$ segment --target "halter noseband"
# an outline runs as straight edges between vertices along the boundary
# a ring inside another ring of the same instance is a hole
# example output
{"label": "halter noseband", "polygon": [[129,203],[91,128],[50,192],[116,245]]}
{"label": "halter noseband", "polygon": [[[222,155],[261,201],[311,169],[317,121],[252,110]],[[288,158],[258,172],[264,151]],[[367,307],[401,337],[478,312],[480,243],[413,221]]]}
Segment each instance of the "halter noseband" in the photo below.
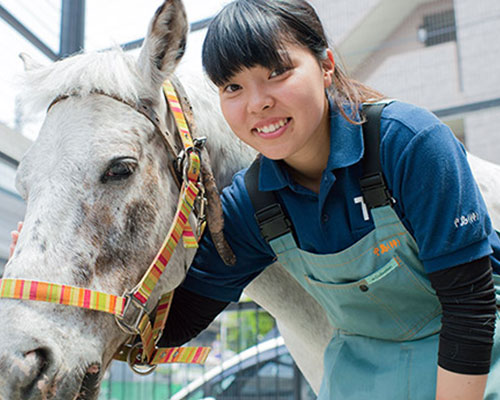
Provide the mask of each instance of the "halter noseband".
{"label": "halter noseband", "polygon": [[[99,91],[91,92],[110,97],[129,106],[146,117],[162,135],[167,145],[168,150],[178,161],[178,167],[182,172],[180,176],[180,195],[173,223],[162,246],[141,281],[131,290],[120,296],[72,286],[37,281],[17,279],[0,279],[0,298],[41,301],[78,307],[113,314],[118,325],[126,334],[133,335],[130,342],[139,334],[142,342],[122,346],[114,358],[121,361],[127,361],[132,370],[139,374],[149,374],[161,363],[204,363],[210,351],[209,347],[186,347],[158,348],[156,344],[161,336],[169,311],[174,292],[170,292],[161,296],[156,308],[155,320],[152,324],[146,308],[148,300],[166,267],[181,237],[185,248],[198,248],[198,243],[189,219],[193,211],[195,200],[200,197],[203,205],[204,188],[200,178],[200,160],[199,151],[204,139],[192,139],[180,102],[173,84],[168,80],[163,83],[163,91],[175,119],[177,128],[184,148],[181,152],[175,151],[175,147],[170,140],[174,136],[166,129],[162,129],[160,121],[152,107],[144,102],[135,105],[115,96]],[[50,105],[47,113],[54,104],[72,95],[64,95],[56,98]],[[204,226],[197,226],[198,239]],[[198,215],[198,221],[204,221],[204,215]]]}

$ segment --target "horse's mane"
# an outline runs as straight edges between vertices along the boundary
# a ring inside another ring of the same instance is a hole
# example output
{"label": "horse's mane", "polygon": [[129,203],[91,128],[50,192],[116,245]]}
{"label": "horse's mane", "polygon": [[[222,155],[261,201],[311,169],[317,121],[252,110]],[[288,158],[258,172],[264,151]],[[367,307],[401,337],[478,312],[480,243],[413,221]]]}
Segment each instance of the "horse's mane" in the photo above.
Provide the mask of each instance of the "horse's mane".
{"label": "horse's mane", "polygon": [[134,102],[144,95],[140,90],[147,91],[136,65],[136,61],[133,56],[125,53],[118,47],[108,51],[83,53],[58,61],[47,66],[43,66],[27,71],[21,78],[22,91],[19,99],[27,111],[33,113],[44,111],[55,98],[62,95],[77,94],[85,95],[97,90],[119,97],[130,102]]}

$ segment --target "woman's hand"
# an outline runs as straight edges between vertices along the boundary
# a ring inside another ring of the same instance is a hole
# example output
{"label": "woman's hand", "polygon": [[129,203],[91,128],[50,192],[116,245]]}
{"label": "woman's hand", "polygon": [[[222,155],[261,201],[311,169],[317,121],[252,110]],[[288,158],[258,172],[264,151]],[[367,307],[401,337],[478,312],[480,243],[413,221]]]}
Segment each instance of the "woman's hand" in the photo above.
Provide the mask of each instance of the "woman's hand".
{"label": "woman's hand", "polygon": [[17,229],[16,231],[12,231],[11,233],[12,241],[10,246],[9,259],[12,258],[19,236],[20,231],[22,230],[23,222],[18,222]]}

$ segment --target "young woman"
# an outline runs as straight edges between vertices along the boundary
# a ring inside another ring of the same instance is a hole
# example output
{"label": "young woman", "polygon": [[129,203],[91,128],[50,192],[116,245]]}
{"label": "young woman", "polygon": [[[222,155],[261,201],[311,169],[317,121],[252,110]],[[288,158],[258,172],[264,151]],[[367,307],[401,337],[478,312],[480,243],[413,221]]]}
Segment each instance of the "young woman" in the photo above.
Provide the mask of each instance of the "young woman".
{"label": "young woman", "polygon": [[282,235],[262,236],[245,182],[246,169],[235,175],[232,185],[222,192],[225,215],[225,234],[237,257],[237,264],[230,268],[224,265],[207,234],[183,285],[176,293],[162,345],[180,345],[200,333],[230,301],[237,301],[246,285],[277,259],[326,310],[332,324],[339,329],[325,352],[325,371],[318,399],[500,399],[499,341],[494,339],[496,315],[495,291],[492,271],[500,271],[499,255],[500,244],[468,165],[464,149],[446,126],[426,110],[394,100],[383,109],[380,122],[380,151],[376,151],[387,187],[383,204],[369,204],[359,182],[366,172],[365,155],[372,150],[363,139],[362,126],[365,116],[361,104],[383,99],[379,93],[347,77],[335,62],[320,21],[312,7],[303,0],[237,0],[227,5],[210,24],[203,48],[203,64],[207,74],[219,89],[222,112],[235,134],[261,154],[257,167],[258,192],[273,193],[293,226]]}

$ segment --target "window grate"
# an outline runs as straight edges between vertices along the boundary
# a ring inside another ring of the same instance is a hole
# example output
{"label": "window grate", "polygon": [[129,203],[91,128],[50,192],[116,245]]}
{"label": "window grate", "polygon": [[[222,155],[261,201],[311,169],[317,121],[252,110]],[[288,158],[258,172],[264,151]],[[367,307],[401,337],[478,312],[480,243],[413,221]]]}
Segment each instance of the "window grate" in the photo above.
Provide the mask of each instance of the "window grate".
{"label": "window grate", "polygon": [[455,14],[453,9],[445,11],[431,14],[424,16],[423,23],[419,28],[418,34],[419,40],[425,44],[425,46],[432,46],[451,41],[456,41],[456,33]]}

